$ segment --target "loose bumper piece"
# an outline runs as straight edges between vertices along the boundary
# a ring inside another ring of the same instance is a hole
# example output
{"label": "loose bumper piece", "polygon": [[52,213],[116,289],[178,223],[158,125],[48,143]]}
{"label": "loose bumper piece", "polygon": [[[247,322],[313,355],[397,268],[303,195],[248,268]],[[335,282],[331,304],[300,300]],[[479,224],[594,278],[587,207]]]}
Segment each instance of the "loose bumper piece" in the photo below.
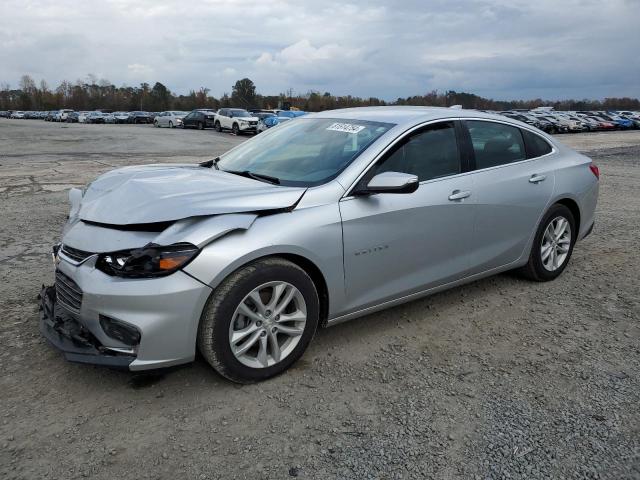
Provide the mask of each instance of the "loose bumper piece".
{"label": "loose bumper piece", "polygon": [[96,338],[74,318],[72,314],[58,304],[56,297],[56,290],[55,286],[46,287],[43,285],[39,298],[40,302],[39,308],[40,312],[40,330],[44,337],[55,347],[60,350],[68,361],[80,363],[92,364],[127,370],[136,357],[133,355],[117,353],[104,348]]}

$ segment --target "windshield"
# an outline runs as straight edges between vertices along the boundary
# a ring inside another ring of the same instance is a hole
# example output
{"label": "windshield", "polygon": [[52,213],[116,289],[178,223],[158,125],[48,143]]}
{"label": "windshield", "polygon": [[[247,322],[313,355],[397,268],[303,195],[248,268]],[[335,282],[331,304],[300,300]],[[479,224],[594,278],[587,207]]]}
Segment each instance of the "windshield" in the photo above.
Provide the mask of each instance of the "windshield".
{"label": "windshield", "polygon": [[235,109],[231,109],[230,112],[235,117],[250,117],[251,115],[250,113],[245,110]]}
{"label": "windshield", "polygon": [[221,170],[253,173],[277,178],[282,185],[309,187],[322,184],[334,178],[372,143],[391,128],[395,124],[355,120],[317,119],[304,117],[279,126],[244,143],[223,156],[217,164]]}

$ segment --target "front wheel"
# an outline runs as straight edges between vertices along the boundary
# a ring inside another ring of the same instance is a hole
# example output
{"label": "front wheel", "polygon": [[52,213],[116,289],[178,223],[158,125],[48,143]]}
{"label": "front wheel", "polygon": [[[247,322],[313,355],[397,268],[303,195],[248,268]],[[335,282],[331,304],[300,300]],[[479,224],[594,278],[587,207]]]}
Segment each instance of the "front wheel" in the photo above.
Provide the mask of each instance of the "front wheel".
{"label": "front wheel", "polygon": [[314,283],[304,270],[291,262],[278,258],[269,258],[254,262],[234,272],[213,292],[203,311],[198,331],[198,348],[210,365],[226,378],[239,383],[250,383],[266,379],[284,372],[303,354],[314,335],[319,321],[319,299]]}
{"label": "front wheel", "polygon": [[198,122],[197,126],[198,130],[204,130],[204,124],[202,122]]}
{"label": "front wheel", "polygon": [[217,121],[215,123],[215,130],[218,132],[222,132],[222,128],[220,123],[221,122]]}
{"label": "front wheel", "polygon": [[173,122],[171,121],[169,121],[169,128],[172,129],[174,128]]}
{"label": "front wheel", "polygon": [[521,273],[529,279],[540,282],[554,280],[563,272],[569,262],[578,233],[573,215],[569,208],[560,204],[555,204],[550,208],[541,221],[535,236],[528,263],[521,269]]}
{"label": "front wheel", "polygon": [[232,132],[234,135],[238,135],[239,133],[239,127],[237,123],[234,123],[232,127]]}

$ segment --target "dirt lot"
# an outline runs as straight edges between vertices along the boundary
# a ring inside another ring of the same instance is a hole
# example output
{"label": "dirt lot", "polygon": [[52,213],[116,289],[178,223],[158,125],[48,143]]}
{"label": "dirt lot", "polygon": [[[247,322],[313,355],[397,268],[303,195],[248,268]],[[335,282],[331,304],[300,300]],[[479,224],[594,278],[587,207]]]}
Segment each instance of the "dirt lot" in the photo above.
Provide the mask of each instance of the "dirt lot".
{"label": "dirt lot", "polygon": [[0,478],[138,478],[169,479],[290,478],[640,478],[640,238],[640,132],[570,135],[561,140],[595,158],[602,171],[601,194],[595,232],[576,247],[571,263],[561,278],[549,284],[529,283],[507,273],[319,332],[302,361],[285,375],[259,385],[235,386],[220,377],[202,361],[161,373],[138,375],[67,363],[38,334],[36,296],[42,283],[52,283],[50,245],[56,240],[67,213],[66,188],[84,183],[112,167],[134,163],[195,161],[211,158],[243,139],[226,134],[111,125],[65,125],[0,119],[0,345],[0,417]]}

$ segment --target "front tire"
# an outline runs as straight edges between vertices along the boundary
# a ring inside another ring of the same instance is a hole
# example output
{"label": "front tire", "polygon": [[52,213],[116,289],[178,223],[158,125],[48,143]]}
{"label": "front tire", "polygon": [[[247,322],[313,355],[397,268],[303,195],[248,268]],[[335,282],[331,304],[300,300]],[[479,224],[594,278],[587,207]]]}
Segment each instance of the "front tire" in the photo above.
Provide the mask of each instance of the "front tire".
{"label": "front tire", "polygon": [[283,372],[302,356],[315,333],[319,320],[319,299],[314,283],[304,270],[293,263],[283,259],[274,257],[257,261],[239,269],[228,277],[213,292],[204,309],[200,320],[197,342],[199,350],[211,366],[223,376],[237,383],[251,383],[267,379]]}
{"label": "front tire", "polygon": [[234,123],[232,126],[232,132],[234,135],[238,135],[239,133],[239,127],[237,123]]}
{"label": "front tire", "polygon": [[541,221],[535,236],[528,262],[520,271],[527,279],[540,282],[551,281],[558,277],[564,270],[569,262],[578,233],[573,214],[569,208],[561,204],[555,204],[550,208]]}
{"label": "front tire", "polygon": [[172,129],[174,128],[173,122],[171,121],[169,121],[169,128]]}
{"label": "front tire", "polygon": [[215,123],[215,130],[218,132],[222,132],[222,128],[220,123],[221,122],[217,121]]}
{"label": "front tire", "polygon": [[204,124],[202,122],[198,122],[197,126],[198,130],[204,130]]}

